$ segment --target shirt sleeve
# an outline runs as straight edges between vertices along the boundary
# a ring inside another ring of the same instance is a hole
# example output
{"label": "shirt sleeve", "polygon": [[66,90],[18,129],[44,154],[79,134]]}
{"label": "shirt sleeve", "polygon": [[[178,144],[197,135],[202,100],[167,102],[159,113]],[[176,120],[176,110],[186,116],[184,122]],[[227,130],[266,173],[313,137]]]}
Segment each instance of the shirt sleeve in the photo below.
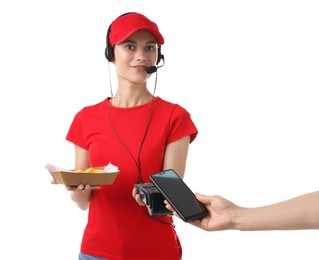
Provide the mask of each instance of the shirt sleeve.
{"label": "shirt sleeve", "polygon": [[71,142],[79,146],[84,149],[88,150],[88,145],[85,139],[84,134],[84,126],[82,118],[82,110],[75,115],[68,132],[66,136],[66,140]]}
{"label": "shirt sleeve", "polygon": [[190,144],[195,139],[198,133],[198,131],[194,123],[191,118],[189,112],[177,104],[172,112],[170,123],[170,132],[167,143],[171,143],[180,139],[187,136],[190,136]]}

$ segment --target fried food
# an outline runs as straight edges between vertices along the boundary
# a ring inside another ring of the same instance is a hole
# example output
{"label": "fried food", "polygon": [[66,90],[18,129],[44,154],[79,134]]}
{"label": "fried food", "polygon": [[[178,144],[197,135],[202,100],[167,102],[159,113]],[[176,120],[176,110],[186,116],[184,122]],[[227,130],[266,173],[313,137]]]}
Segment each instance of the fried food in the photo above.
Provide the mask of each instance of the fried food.
{"label": "fried food", "polygon": [[73,171],[73,172],[82,173],[84,173],[84,170],[82,169],[76,169],[74,170]]}
{"label": "fried food", "polygon": [[71,171],[73,172],[80,173],[99,173],[103,171],[100,169],[93,168],[89,168],[85,170],[81,169],[77,169]]}
{"label": "fried food", "polygon": [[100,173],[102,170],[101,169],[89,168],[83,172],[88,173]]}

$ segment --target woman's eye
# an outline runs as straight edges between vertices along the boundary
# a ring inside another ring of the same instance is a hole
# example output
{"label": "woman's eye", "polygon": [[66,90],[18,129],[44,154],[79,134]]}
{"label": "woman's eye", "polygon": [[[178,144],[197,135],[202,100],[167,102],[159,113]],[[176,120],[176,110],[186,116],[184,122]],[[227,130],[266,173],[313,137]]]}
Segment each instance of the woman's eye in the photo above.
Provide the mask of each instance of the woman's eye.
{"label": "woman's eye", "polygon": [[126,45],[126,48],[130,50],[134,50],[135,48],[135,46],[133,45]]}
{"label": "woman's eye", "polygon": [[155,50],[155,47],[153,46],[148,46],[147,45],[146,50],[151,51]]}

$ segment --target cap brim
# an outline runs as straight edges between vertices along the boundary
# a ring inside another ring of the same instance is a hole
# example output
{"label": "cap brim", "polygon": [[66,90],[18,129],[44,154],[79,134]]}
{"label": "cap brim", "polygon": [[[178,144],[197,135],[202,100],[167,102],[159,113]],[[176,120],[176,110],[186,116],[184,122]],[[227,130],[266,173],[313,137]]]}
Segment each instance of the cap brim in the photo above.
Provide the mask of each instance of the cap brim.
{"label": "cap brim", "polygon": [[139,27],[135,28],[132,30],[128,31],[124,34],[121,34],[123,35],[116,37],[118,38],[114,40],[113,45],[118,44],[124,41],[128,38],[134,33],[141,30],[147,31],[154,35],[157,40],[157,42],[159,45],[163,45],[164,43],[164,39],[162,35],[158,31],[151,27],[143,26],[144,27]]}

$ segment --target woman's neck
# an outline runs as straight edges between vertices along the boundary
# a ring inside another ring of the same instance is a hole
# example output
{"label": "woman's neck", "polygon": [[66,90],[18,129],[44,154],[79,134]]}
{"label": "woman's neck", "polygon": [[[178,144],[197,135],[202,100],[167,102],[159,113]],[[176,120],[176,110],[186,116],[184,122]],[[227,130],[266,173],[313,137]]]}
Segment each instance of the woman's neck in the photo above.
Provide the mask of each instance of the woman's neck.
{"label": "woman's neck", "polygon": [[110,99],[110,102],[113,106],[126,108],[131,107],[142,105],[147,103],[152,100],[153,96],[152,95],[149,91],[146,91],[142,93],[137,93],[131,94],[133,93],[127,94],[117,92],[114,97]]}

